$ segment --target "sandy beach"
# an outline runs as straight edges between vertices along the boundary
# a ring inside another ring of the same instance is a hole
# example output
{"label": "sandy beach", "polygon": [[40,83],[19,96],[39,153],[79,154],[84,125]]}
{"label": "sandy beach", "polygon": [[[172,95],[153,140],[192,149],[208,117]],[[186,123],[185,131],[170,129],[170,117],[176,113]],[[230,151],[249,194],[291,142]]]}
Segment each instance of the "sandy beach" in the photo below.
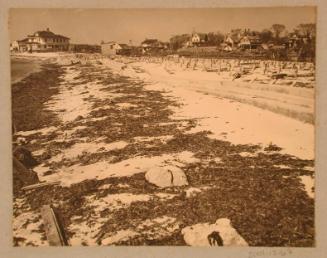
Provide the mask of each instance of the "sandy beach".
{"label": "sandy beach", "polygon": [[[227,218],[249,246],[314,246],[314,94],[315,81],[314,66],[310,63],[299,63],[300,70],[296,77],[292,75],[292,63],[286,64],[283,71],[290,75],[284,80],[272,79],[271,74],[280,67],[278,62],[269,63],[270,71],[264,72],[264,62],[250,64],[251,71],[236,79],[234,75],[242,65],[235,60],[225,60],[214,63],[208,59],[195,60],[191,59],[163,58],[136,58],[118,57],[111,59],[98,54],[61,54],[41,55],[44,61],[37,71],[19,82],[15,80],[12,86],[13,102],[13,119],[16,129],[15,139],[22,137],[40,164],[33,168],[42,182],[58,182],[58,184],[25,192],[17,191],[14,196],[14,243],[18,246],[47,246],[45,235],[40,219],[40,205],[51,204],[59,211],[70,245],[192,245],[192,225],[215,224],[218,218]],[[173,177],[170,182],[163,182],[161,187],[152,182],[151,172],[154,168],[185,176]],[[229,63],[233,70],[220,69]]]}

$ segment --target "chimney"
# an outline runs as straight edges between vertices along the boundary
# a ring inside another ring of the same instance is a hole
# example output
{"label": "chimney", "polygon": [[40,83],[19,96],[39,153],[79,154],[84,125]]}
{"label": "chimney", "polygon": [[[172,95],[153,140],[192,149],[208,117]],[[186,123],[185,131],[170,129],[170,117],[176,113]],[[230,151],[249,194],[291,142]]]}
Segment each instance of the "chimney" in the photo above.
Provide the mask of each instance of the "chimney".
{"label": "chimney", "polygon": [[48,27],[46,30],[46,31],[50,31]]}

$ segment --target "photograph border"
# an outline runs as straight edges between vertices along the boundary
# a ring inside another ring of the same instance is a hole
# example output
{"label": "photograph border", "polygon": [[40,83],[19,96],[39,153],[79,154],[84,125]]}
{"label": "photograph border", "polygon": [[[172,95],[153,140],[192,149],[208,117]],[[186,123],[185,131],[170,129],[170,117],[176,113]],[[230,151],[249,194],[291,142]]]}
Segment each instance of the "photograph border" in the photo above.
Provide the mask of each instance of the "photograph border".
{"label": "photograph border", "polygon": [[[177,1],[171,0],[167,1],[163,0],[136,0],[110,1],[100,0],[96,1],[78,0],[54,0],[46,2],[41,0],[0,0],[0,38],[1,42],[0,57],[0,76],[1,80],[0,95],[0,119],[1,123],[0,130],[1,139],[0,148],[1,179],[0,192],[1,199],[0,204],[0,257],[13,258],[45,257],[49,258],[58,257],[82,257],[127,258],[138,257],[147,258],[186,257],[190,258],[205,257],[245,257],[249,258],[264,257],[289,257],[300,258],[304,257],[321,258],[327,253],[327,235],[326,231],[327,217],[326,207],[327,203],[327,176],[326,172],[327,164],[326,156],[327,140],[327,116],[325,111],[327,98],[327,89],[324,82],[327,78],[327,29],[327,1],[321,0],[246,0],[217,1],[213,0],[181,0]],[[288,247],[239,247],[217,248],[182,247],[155,247],[151,246],[135,247],[65,247],[61,248],[53,247],[13,247],[12,240],[12,181],[11,120],[10,77],[9,32],[9,8],[149,8],[177,8],[240,7],[269,7],[271,6],[277,7],[288,6],[317,6],[316,81],[317,85],[315,94],[316,98],[315,112],[316,116],[315,131],[315,226],[316,235],[314,247],[298,247],[294,248]]]}

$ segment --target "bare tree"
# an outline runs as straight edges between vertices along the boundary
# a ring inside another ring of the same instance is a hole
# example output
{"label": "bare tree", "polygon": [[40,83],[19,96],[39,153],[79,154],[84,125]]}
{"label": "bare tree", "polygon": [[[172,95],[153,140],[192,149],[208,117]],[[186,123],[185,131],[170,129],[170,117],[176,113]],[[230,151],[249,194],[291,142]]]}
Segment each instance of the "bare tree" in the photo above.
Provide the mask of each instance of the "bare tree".
{"label": "bare tree", "polygon": [[274,33],[276,38],[280,38],[281,33],[285,30],[286,26],[285,28],[285,25],[279,24],[273,24],[272,26],[272,30]]}
{"label": "bare tree", "polygon": [[316,31],[316,24],[312,23],[307,23],[309,24],[301,24],[297,26],[297,30],[300,31],[298,32],[304,36],[311,37],[315,37]]}

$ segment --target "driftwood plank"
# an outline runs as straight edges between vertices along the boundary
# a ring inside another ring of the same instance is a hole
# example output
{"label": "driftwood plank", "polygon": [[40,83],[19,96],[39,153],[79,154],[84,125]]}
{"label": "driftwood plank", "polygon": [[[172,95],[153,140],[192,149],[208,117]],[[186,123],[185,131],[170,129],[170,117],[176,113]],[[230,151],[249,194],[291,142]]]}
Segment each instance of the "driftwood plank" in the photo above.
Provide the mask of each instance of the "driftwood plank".
{"label": "driftwood plank", "polygon": [[61,182],[57,181],[53,181],[55,182],[47,182],[35,184],[29,185],[22,188],[22,190],[31,190],[39,188],[46,186],[55,185],[57,185]]}
{"label": "driftwood plank", "polygon": [[45,228],[46,235],[50,246],[63,246],[67,245],[67,241],[64,235],[64,233],[58,221],[55,213],[53,209],[50,205],[44,205],[41,209],[41,213]]}

